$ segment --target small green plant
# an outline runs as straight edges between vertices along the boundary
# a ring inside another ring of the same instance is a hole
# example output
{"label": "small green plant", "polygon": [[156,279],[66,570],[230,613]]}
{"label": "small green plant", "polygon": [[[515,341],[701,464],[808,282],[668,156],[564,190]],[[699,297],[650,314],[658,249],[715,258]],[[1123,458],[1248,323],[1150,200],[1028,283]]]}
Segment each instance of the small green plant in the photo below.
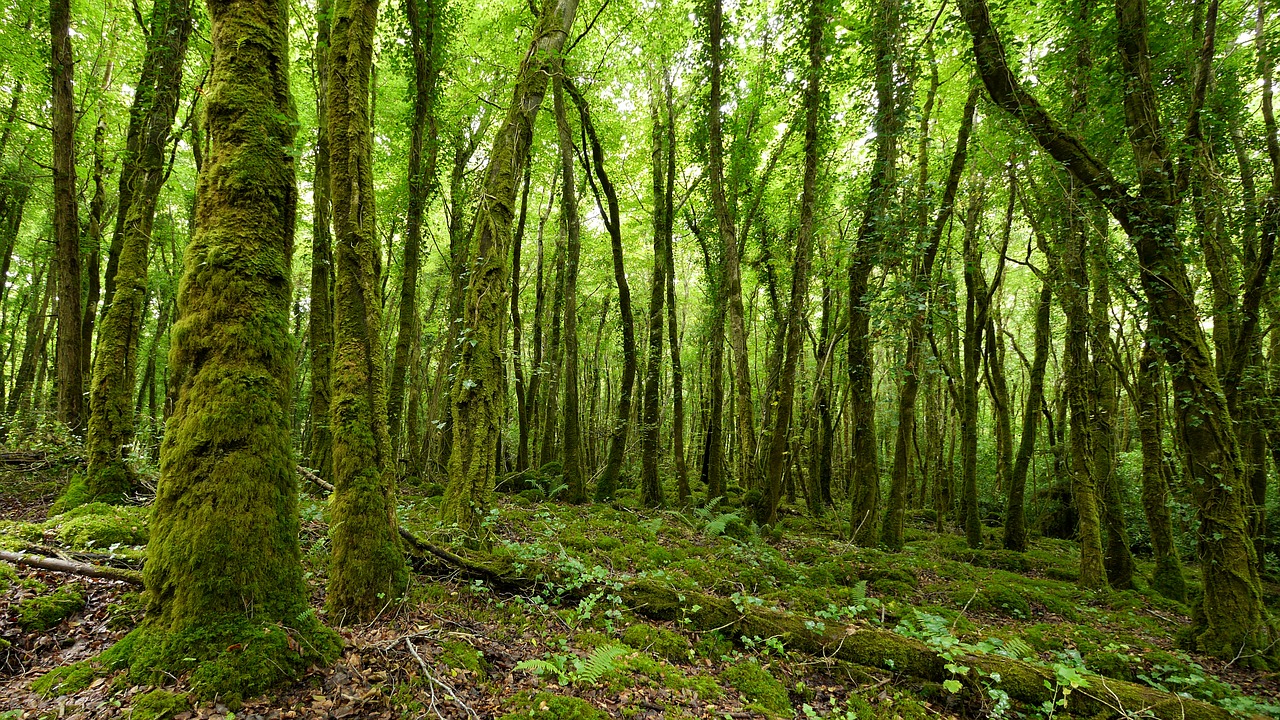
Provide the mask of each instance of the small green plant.
{"label": "small green plant", "polygon": [[617,644],[608,644],[597,648],[585,658],[569,654],[549,654],[540,659],[532,659],[521,661],[514,668],[541,676],[554,676],[559,685],[594,685],[607,675],[623,668],[622,659],[633,652],[632,648]]}

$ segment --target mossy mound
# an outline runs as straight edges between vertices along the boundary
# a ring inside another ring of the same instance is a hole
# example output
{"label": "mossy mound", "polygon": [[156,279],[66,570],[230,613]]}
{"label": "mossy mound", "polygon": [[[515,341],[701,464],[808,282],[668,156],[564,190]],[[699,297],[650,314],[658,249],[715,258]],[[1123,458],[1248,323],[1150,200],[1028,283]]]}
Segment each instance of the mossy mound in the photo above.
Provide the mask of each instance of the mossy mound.
{"label": "mossy mound", "polygon": [[143,694],[136,699],[129,715],[130,720],[168,720],[189,709],[189,702],[186,695],[171,692],[160,689],[156,689]]}
{"label": "mossy mound", "polygon": [[18,605],[18,621],[20,626],[29,631],[42,632],[54,627],[70,616],[84,608],[86,602],[84,592],[78,585],[71,584],[58,587],[53,593],[24,599]]}
{"label": "mossy mound", "polygon": [[146,545],[148,538],[147,522],[148,509],[140,507],[114,506],[99,502],[83,505],[51,518],[44,525],[44,529],[55,534],[60,544],[74,549],[108,548],[114,545]]}
{"label": "mossy mound", "polygon": [[100,661],[112,670],[128,669],[130,681],[155,684],[172,675],[190,673],[189,681],[194,696],[199,699],[218,699],[231,705],[258,694],[278,683],[298,677],[311,665],[331,663],[340,653],[342,645],[337,634],[320,623],[308,613],[303,613],[295,627],[237,616],[206,621],[199,626],[175,633],[167,632],[145,622],[100,656]]}
{"label": "mossy mound", "polygon": [[7,591],[10,586],[18,581],[18,575],[15,569],[9,564],[0,562],[0,592]]}
{"label": "mossy mound", "polygon": [[683,662],[688,660],[689,643],[684,637],[672,631],[645,624],[636,624],[628,627],[624,632],[622,638],[623,642],[631,647],[651,652],[656,656],[673,663]]}
{"label": "mossy mound", "polygon": [[754,661],[748,660],[732,665],[724,671],[722,678],[728,685],[736,690],[747,699],[751,706],[771,715],[790,715],[793,709],[785,686],[763,667]]}
{"label": "mossy mound", "polygon": [[527,703],[527,707],[503,716],[499,720],[523,720],[530,717],[539,720],[607,720],[608,714],[580,698],[555,695],[550,693],[541,692],[526,699],[521,698],[518,702],[521,706]]}

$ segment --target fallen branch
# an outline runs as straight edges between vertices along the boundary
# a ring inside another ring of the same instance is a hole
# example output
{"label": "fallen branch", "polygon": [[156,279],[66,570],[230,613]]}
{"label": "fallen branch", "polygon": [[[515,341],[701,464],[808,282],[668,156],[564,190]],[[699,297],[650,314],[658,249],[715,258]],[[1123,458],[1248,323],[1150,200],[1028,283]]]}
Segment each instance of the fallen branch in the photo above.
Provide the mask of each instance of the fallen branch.
{"label": "fallen branch", "polygon": [[122,581],[139,586],[143,585],[142,574],[137,571],[90,564],[57,558],[42,557],[38,555],[0,551],[0,560],[16,564],[48,570],[90,577]]}

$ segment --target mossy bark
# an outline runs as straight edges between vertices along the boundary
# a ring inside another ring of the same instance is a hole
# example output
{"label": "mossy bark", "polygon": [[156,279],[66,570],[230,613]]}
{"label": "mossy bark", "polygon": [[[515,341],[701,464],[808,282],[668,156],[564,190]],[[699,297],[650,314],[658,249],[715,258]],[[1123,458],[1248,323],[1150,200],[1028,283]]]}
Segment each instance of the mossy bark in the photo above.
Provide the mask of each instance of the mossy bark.
{"label": "mossy bark", "polygon": [[1044,382],[1049,352],[1049,341],[1052,304],[1052,286],[1047,278],[1043,278],[1036,312],[1033,356],[1018,448],[1008,489],[1003,542],[1005,549],[1017,552],[1026,551],[1028,544],[1028,531],[1026,525],[1025,493],[1027,477],[1034,454],[1039,420],[1044,400]]}
{"label": "mossy bark", "polygon": [[561,217],[567,240],[564,286],[564,399],[563,426],[563,468],[566,487],[565,500],[571,503],[581,503],[587,499],[579,402],[579,351],[577,281],[581,244],[581,229],[578,209],[573,134],[569,123],[564,96],[564,65],[562,60],[557,63],[557,74],[554,80],[553,97],[555,118],[558,134],[561,169],[564,180],[561,187]]}
{"label": "mossy bark", "polygon": [[982,259],[977,240],[979,216],[983,202],[981,187],[970,189],[969,203],[964,223],[963,258],[963,273],[966,297],[962,359],[963,366],[960,398],[961,432],[960,444],[962,472],[960,509],[967,543],[970,548],[980,548],[982,544],[982,529],[977,496],[978,379],[983,335],[986,326],[987,284],[981,267]]}
{"label": "mossy bark", "polygon": [[677,486],[677,499],[681,506],[688,506],[691,497],[685,449],[684,392],[684,375],[681,357],[681,340],[678,329],[675,289],[674,238],[677,132],[673,93],[669,69],[665,69],[663,82],[666,138],[664,145],[665,150],[666,180],[663,237],[665,300],[669,351],[672,368],[672,453],[674,457]]}
{"label": "mossy bark", "polygon": [[456,369],[450,397],[452,421],[452,449],[448,464],[448,483],[441,509],[441,518],[467,534],[476,534],[487,506],[494,475],[505,391],[503,372],[503,329],[509,284],[509,254],[518,184],[529,157],[535,118],[543,101],[554,63],[566,40],[577,10],[578,0],[560,0],[545,9],[534,27],[532,43],[517,74],[512,102],[491,148],[476,216],[456,353]]}
{"label": "mossy bark", "polygon": [[291,263],[296,196],[292,147],[295,119],[289,88],[287,3],[277,0],[210,0],[214,65],[204,94],[211,147],[198,186],[197,231],[186,250],[170,359],[177,381],[176,399],[161,453],[161,474],[152,515],[146,567],[147,611],[143,624],[102,656],[112,666],[128,666],[147,677],[190,670],[193,689],[202,697],[248,696],[336,656],[341,641],[310,615],[299,556],[296,482],[289,430],[294,344],[290,337]]}
{"label": "mossy bark", "polygon": [[663,500],[663,490],[658,468],[660,445],[660,387],[662,376],[662,365],[664,305],[666,297],[666,254],[664,248],[667,219],[665,131],[663,125],[663,114],[660,109],[663,98],[656,79],[651,82],[650,114],[651,124],[650,164],[652,187],[653,268],[651,278],[648,314],[648,347],[642,400],[641,443],[642,466],[641,473],[641,490],[645,505],[660,506]]}
{"label": "mossy bark", "polygon": [[334,370],[332,380],[333,485],[330,532],[333,549],[326,607],[342,622],[369,620],[401,593],[408,579],[398,536],[387,420],[384,357],[380,340],[382,320],[380,296],[379,241],[376,233],[372,168],[372,132],[369,106],[373,45],[377,14],[377,0],[337,0],[334,5],[329,92],[329,121],[335,238]]}
{"label": "mossy bark", "polygon": [[1149,529],[1155,563],[1152,586],[1160,595],[1185,603],[1187,589],[1180,558],[1175,547],[1170,510],[1170,490],[1164,470],[1165,462],[1161,439],[1163,422],[1157,386],[1160,372],[1159,358],[1150,342],[1144,344],[1137,371],[1135,407],[1142,454],[1142,503]]}
{"label": "mossy bark", "polygon": [[81,258],[77,196],[75,125],[76,121],[72,84],[74,68],[71,39],[70,0],[50,0],[49,11],[51,36],[52,124],[52,165],[53,185],[52,220],[57,260],[57,396],[58,418],[77,434],[83,433],[85,417],[83,392],[84,374],[81,341]]}
{"label": "mossy bark", "polygon": [[93,371],[91,405],[86,444],[88,501],[118,502],[135,489],[136,481],[126,462],[126,447],[134,432],[132,400],[142,328],[145,322],[143,300],[147,292],[149,251],[156,206],[165,175],[167,147],[180,96],[183,64],[192,23],[190,0],[160,0],[153,6],[147,49],[131,112],[122,177],[132,181],[127,193],[130,203],[117,209],[123,218],[117,227],[121,236],[119,257],[114,278],[114,294],[101,323]]}
{"label": "mossy bark", "polygon": [[313,212],[310,277],[310,302],[308,316],[310,369],[308,461],[323,477],[332,478],[331,383],[333,364],[333,257],[331,241],[330,145],[328,112],[329,58],[332,17],[332,0],[318,0],[316,8],[317,34],[313,54],[316,76],[316,101],[317,123],[313,193]]}

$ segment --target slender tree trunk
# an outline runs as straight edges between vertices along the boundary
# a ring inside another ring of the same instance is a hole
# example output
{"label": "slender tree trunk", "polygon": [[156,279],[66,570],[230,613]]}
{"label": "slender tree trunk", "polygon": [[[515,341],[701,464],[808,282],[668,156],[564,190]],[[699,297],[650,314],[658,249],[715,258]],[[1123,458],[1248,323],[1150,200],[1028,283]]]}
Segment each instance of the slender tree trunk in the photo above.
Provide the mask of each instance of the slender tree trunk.
{"label": "slender tree trunk", "polygon": [[[898,424],[889,501],[880,540],[892,550],[901,549],[908,488],[910,484],[909,444],[915,431],[915,407],[920,381],[919,363],[921,359],[921,345],[925,339],[925,327],[928,312],[926,308],[912,315],[908,328],[902,385],[899,391]],[[938,214],[934,221],[914,275],[912,291],[923,296],[918,302],[923,305],[944,231],[954,212],[955,198],[967,159],[967,152],[979,95],[976,86],[970,92],[964,108],[955,151],[950,164]]]}
{"label": "slender tree trunk", "polygon": [[577,295],[577,277],[581,251],[580,230],[575,176],[573,135],[566,111],[563,88],[563,61],[558,61],[557,74],[553,81],[553,100],[563,178],[561,202],[562,217],[567,237],[564,290],[564,350],[563,470],[566,486],[565,501],[572,503],[581,503],[587,499],[579,400],[579,349]]}
{"label": "slender tree trunk", "polygon": [[399,596],[407,581],[407,571],[400,546],[394,495],[392,455],[388,436],[384,356],[381,342],[380,249],[375,225],[370,98],[373,45],[377,15],[377,0],[336,0],[334,7],[328,105],[335,240],[334,345],[331,418],[333,438],[333,492],[330,529],[333,551],[326,603],[339,622],[365,621],[375,616],[390,600]]}
{"label": "slender tree trunk", "polygon": [[977,460],[978,378],[982,345],[982,336],[986,326],[986,301],[988,287],[983,273],[981,251],[978,246],[979,218],[983,202],[983,195],[980,188],[971,189],[965,221],[963,258],[966,301],[962,358],[963,363],[961,399],[961,460],[962,464],[961,511],[967,543],[970,548],[980,548],[982,544],[982,527],[978,506],[976,468]]}
{"label": "slender tree trunk", "polygon": [[1005,517],[1004,548],[1016,552],[1026,551],[1028,544],[1028,535],[1025,512],[1025,495],[1027,476],[1034,456],[1038,423],[1043,403],[1045,373],[1048,359],[1052,296],[1052,286],[1046,276],[1042,281],[1035,321],[1034,350],[1018,448],[1009,484]]}
{"label": "slender tree trunk", "polygon": [[556,57],[563,48],[578,8],[577,0],[558,0],[544,9],[535,26],[532,44],[516,77],[512,101],[490,151],[477,212],[461,327],[466,334],[458,349],[455,376],[451,393],[453,442],[449,462],[449,480],[441,510],[444,522],[457,525],[465,534],[475,534],[488,504],[495,468],[494,448],[498,442],[505,390],[502,377],[503,355],[502,335],[509,282],[509,247],[519,178],[528,160],[536,115],[546,91]]}
{"label": "slender tree trunk", "polygon": [[664,193],[665,207],[663,217],[662,239],[664,258],[667,326],[672,373],[673,414],[672,419],[672,452],[675,462],[678,500],[681,506],[688,506],[691,494],[689,482],[685,446],[684,372],[681,357],[681,344],[678,329],[675,289],[674,240],[676,152],[677,134],[673,93],[669,69],[664,68],[663,88],[665,107],[665,128],[666,136],[664,145],[666,170],[665,175],[666,184]]}
{"label": "slender tree trunk", "polygon": [[[399,324],[388,397],[388,425],[393,460],[398,459],[404,446],[402,413],[411,349],[417,344],[420,328],[418,314],[417,289],[422,239],[423,214],[434,192],[439,143],[435,115],[435,108],[440,64],[437,60],[440,22],[437,0],[426,0],[424,9],[419,7],[420,0],[403,0],[410,33],[414,72],[414,104],[408,162],[409,191],[399,310]],[[426,157],[423,163],[424,144]]]}
{"label": "slender tree trunk", "polygon": [[57,363],[58,417],[76,434],[83,434],[85,417],[83,354],[81,348],[81,258],[76,190],[76,171],[75,112],[72,86],[74,69],[71,41],[70,0],[50,0],[52,102],[53,186],[52,212],[55,244],[58,260],[58,313]]}
{"label": "slender tree trunk", "polygon": [[142,331],[146,321],[145,297],[148,289],[148,267],[155,212],[165,176],[165,155],[180,98],[183,67],[192,23],[190,0],[159,0],[154,7],[141,79],[135,93],[122,176],[133,180],[127,194],[131,204],[116,211],[126,216],[119,226],[121,239],[112,298],[102,320],[93,376],[93,391],[86,446],[88,464],[86,496],[75,500],[119,502],[136,487],[136,478],[126,462],[126,446],[133,437],[135,419],[132,403]]}
{"label": "slender tree trunk", "polygon": [[783,471],[789,463],[787,458],[797,370],[803,347],[803,332],[807,310],[816,207],[818,203],[817,177],[820,151],[819,126],[823,95],[821,85],[824,53],[823,30],[828,18],[823,0],[809,0],[807,27],[808,67],[804,97],[805,126],[804,163],[797,241],[793,260],[792,279],[786,324],[785,354],[774,400],[776,406],[770,442],[763,504],[757,510],[757,520],[770,526],[776,525]]}
{"label": "slender tree trunk", "polygon": [[1160,368],[1158,356],[1152,345],[1148,341],[1143,347],[1137,374],[1136,401],[1136,412],[1142,452],[1142,502],[1149,529],[1155,563],[1151,587],[1164,596],[1185,603],[1187,589],[1179,556],[1175,546],[1170,511],[1170,492],[1164,471],[1164,453],[1161,439],[1163,422],[1158,391]]}
{"label": "slender tree trunk", "polygon": [[663,314],[666,289],[666,255],[664,247],[667,208],[666,152],[664,147],[667,135],[663,125],[660,105],[664,96],[659,90],[659,82],[656,78],[652,83],[651,114],[651,167],[653,198],[653,250],[654,260],[650,291],[648,334],[648,352],[644,385],[641,431],[642,458],[641,489],[643,502],[649,506],[661,506],[664,502],[663,489],[658,470],[660,443],[660,387],[662,375]]}
{"label": "slender tree trunk", "polygon": [[309,333],[310,373],[309,411],[310,441],[308,456],[310,463],[323,478],[333,478],[332,432],[330,427],[333,365],[333,259],[330,224],[332,211],[331,204],[329,113],[329,59],[332,23],[332,0],[317,0],[317,34],[313,52],[316,81],[316,101],[317,125],[313,187],[313,214],[310,279]]}

